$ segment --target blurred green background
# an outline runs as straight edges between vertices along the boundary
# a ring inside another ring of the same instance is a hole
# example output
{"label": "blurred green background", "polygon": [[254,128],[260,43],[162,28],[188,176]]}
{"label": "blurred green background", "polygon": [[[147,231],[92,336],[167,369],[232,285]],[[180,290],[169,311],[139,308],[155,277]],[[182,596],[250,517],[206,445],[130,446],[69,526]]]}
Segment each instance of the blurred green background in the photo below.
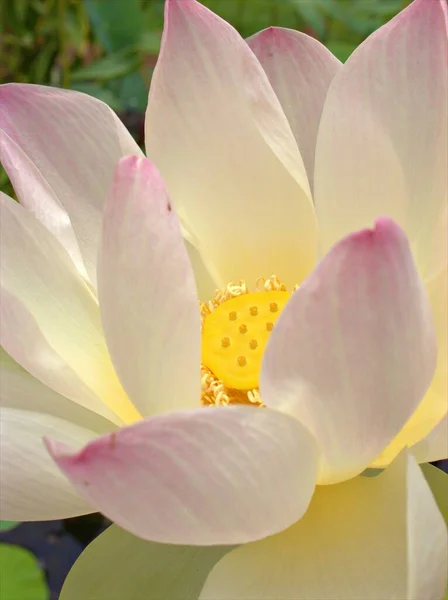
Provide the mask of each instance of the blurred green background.
{"label": "blurred green background", "polygon": [[[142,120],[152,73],[158,54],[163,24],[163,0],[1,0],[0,29],[0,79],[2,83],[11,81],[52,85],[83,91],[106,102],[118,113],[138,142],[142,143]],[[410,0],[203,0],[203,3],[236,27],[244,37],[271,25],[295,28],[319,39],[339,58],[344,62],[359,43],[408,4]],[[4,171],[0,171],[0,189],[11,193]]]}

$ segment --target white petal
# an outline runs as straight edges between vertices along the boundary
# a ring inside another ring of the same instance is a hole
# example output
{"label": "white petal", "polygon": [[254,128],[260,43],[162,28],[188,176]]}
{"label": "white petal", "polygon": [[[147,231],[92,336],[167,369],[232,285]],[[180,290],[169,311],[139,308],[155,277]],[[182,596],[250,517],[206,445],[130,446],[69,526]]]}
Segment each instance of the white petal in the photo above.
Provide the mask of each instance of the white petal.
{"label": "white petal", "polygon": [[109,432],[115,428],[113,423],[88,408],[57,393],[33,377],[9,356],[4,350],[0,347],[0,406],[46,414],[63,419],[79,426],[84,427],[99,434]]}
{"label": "white petal", "polygon": [[317,243],[315,222],[308,181],[301,157],[286,118],[261,66],[242,38],[233,28],[195,0],[171,0],[166,3],[165,26],[160,55],[152,80],[146,119],[146,143],[148,156],[160,170],[181,220],[207,264],[213,277],[222,287],[232,280],[245,279],[253,284],[261,276],[267,277],[274,273],[290,285],[301,281],[310,271],[314,263]]}
{"label": "white petal", "polygon": [[113,369],[103,336],[98,306],[89,289],[63,248],[47,229],[28,211],[12,200],[1,196],[1,256],[2,260],[0,309],[2,317],[1,342],[6,351],[31,374],[60,393],[86,406],[108,418],[119,422],[130,421],[138,416],[122,388]]}
{"label": "white petal", "polygon": [[258,542],[247,544],[227,554],[212,571],[200,596],[200,600],[318,600],[441,600],[446,585],[447,537],[444,521],[428,486],[419,468],[413,459],[402,456],[387,471],[375,478],[359,477],[338,485],[318,487],[309,509],[305,516],[287,531]]}
{"label": "white petal", "polygon": [[[14,175],[14,182],[23,192],[31,186],[35,171],[39,172],[69,215],[92,285],[96,285],[96,264],[101,224],[101,212],[113,175],[116,162],[123,156],[130,154],[141,155],[141,151],[118,118],[107,105],[90,96],[69,90],[27,84],[8,84],[0,87],[0,108],[2,112],[1,127],[17,146],[7,148],[12,154],[8,163],[20,171]],[[34,204],[29,196],[26,204]]]}
{"label": "white petal", "polygon": [[176,409],[199,407],[201,394],[200,368],[201,352],[201,329],[198,297],[193,273],[178,222],[163,182],[156,168],[146,159],[127,157],[120,161],[116,170],[113,186],[107,200],[104,214],[102,247],[98,268],[98,285],[101,313],[109,348],[120,379],[132,400],[144,416]]}
{"label": "white petal", "polygon": [[88,278],[82,259],[78,243],[68,214],[56,196],[51,186],[36,166],[14,140],[7,135],[5,131],[0,130],[0,141],[1,161],[14,188],[15,193],[21,204],[30,210],[54,235],[70,256],[83,277]]}
{"label": "white petal", "polygon": [[395,437],[420,403],[432,379],[436,362],[436,339],[427,298],[412,258],[407,240],[402,230],[390,220],[380,219],[373,230],[366,229],[348,236],[334,247],[300,288],[294,293],[277,322],[265,352],[260,381],[261,396],[268,406],[289,412],[298,418],[315,436],[322,452],[320,483],[338,482],[362,472]]}
{"label": "white petal", "polygon": [[80,496],[59,470],[49,455],[42,440],[45,435],[56,435],[67,443],[79,446],[95,438],[95,433],[56,417],[29,411],[1,407],[0,412],[1,433],[0,442],[0,507],[2,520],[37,521],[66,518],[91,512],[96,510]]}
{"label": "white petal", "polygon": [[445,210],[447,199],[447,163],[448,57],[447,6],[445,0],[417,0],[369,37],[352,55],[333,80],[326,99],[317,141],[315,176],[315,200],[322,239],[322,249],[324,253],[342,236],[358,228],[369,225],[380,215],[393,217],[405,230],[410,240],[420,270],[425,278],[435,274],[441,267],[441,256],[434,252],[432,239]]}
{"label": "white petal", "polygon": [[323,107],[329,85],[341,66],[340,62],[325,46],[315,39],[298,31],[274,27],[270,27],[247,39],[248,43],[263,67],[287,117],[301,153],[311,187],[314,179],[314,162],[317,134]]}
{"label": "white petal", "polygon": [[198,296],[201,301],[207,301],[214,297],[219,284],[215,282],[210,274],[200,253],[195,246],[186,239],[184,241],[195,277]]}

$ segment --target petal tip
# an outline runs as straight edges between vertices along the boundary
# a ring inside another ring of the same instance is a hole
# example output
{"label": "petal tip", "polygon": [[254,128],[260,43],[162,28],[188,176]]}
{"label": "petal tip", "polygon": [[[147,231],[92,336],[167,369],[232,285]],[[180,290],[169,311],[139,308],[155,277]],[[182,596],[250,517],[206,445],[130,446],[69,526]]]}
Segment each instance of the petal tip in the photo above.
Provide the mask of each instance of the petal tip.
{"label": "petal tip", "polygon": [[286,52],[289,50],[294,50],[296,41],[301,39],[302,34],[298,32],[293,32],[286,28],[271,26],[250,37],[248,41],[251,48],[259,50],[263,50],[268,53],[268,56],[273,56],[273,51],[275,48],[275,52]]}
{"label": "petal tip", "polygon": [[279,29],[279,28],[274,26],[270,26],[265,29],[259,32],[258,37],[264,39],[270,39],[275,38]]}
{"label": "petal tip", "polygon": [[145,181],[157,180],[161,179],[160,173],[155,165],[145,157],[134,155],[122,157],[118,162],[115,173],[115,183],[119,183],[123,179],[133,179],[139,176]]}
{"label": "petal tip", "polygon": [[42,440],[47,450],[54,460],[55,460],[58,464],[60,460],[70,456],[72,453],[68,445],[58,440],[55,440],[47,436],[43,436]]}
{"label": "petal tip", "polygon": [[116,433],[112,432],[88,443],[78,450],[74,450],[69,446],[63,442],[44,436],[43,441],[48,451],[57,464],[63,471],[72,470],[77,467],[81,467],[97,459],[104,449],[109,450],[114,450],[116,446]]}
{"label": "petal tip", "polygon": [[121,175],[126,175],[133,174],[138,168],[140,163],[142,163],[145,159],[142,158],[135,155],[131,155],[120,158],[117,164],[116,174]]}
{"label": "petal tip", "polygon": [[175,10],[182,11],[194,9],[198,2],[195,0],[166,0],[165,5],[165,19],[168,15],[169,11],[173,11]]}
{"label": "petal tip", "polygon": [[407,240],[405,233],[397,223],[392,219],[388,217],[380,217],[374,221],[373,227],[368,227],[352,233],[345,238],[341,240],[343,244],[345,240],[350,243],[354,243],[360,246],[371,245],[387,245],[392,242],[395,241],[403,242]]}

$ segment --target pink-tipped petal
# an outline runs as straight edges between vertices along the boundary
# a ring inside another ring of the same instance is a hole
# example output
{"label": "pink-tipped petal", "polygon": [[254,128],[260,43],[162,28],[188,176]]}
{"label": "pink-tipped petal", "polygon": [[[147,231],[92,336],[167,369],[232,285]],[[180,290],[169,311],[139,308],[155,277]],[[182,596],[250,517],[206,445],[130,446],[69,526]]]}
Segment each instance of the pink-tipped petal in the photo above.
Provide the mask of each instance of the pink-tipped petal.
{"label": "pink-tipped petal", "polygon": [[[101,225],[101,212],[113,175],[116,162],[124,155],[141,153],[139,148],[118,118],[107,105],[87,95],[69,90],[26,84],[7,84],[0,87],[1,128],[14,143],[4,148],[7,160],[4,165],[18,189],[20,198],[53,232],[61,218],[60,203],[67,212],[75,233],[86,269],[90,277],[92,285],[96,286],[96,263]],[[33,181],[37,171],[40,175],[38,186],[50,188],[56,200],[46,202],[47,210],[43,212],[43,206],[36,206],[41,200],[33,197]]]}
{"label": "pink-tipped petal", "polygon": [[117,167],[113,185],[107,200],[104,214],[102,243],[98,269],[98,288],[101,313],[109,350],[122,383],[133,401],[144,416],[175,409],[199,407],[201,394],[200,371],[200,356],[201,330],[199,305],[194,276],[177,219],[159,172],[147,159],[134,157],[122,158]]}
{"label": "pink-tipped petal", "polygon": [[334,247],[300,288],[296,291],[280,316],[266,349],[260,381],[261,396],[267,405],[293,414],[311,431],[319,442],[322,455],[320,474],[320,483],[333,483],[353,476],[362,471],[397,434],[419,404],[433,376],[436,360],[436,340],[428,302],[403,231],[389,219],[380,219],[372,230],[366,229],[348,236]]}
{"label": "pink-tipped petal", "polygon": [[1,429],[0,444],[0,520],[37,521],[66,518],[91,512],[96,510],[80,496],[55,465],[45,448],[42,439],[45,435],[57,436],[69,444],[80,447],[96,437],[95,433],[65,420],[51,415],[24,410],[1,407],[0,412]]}
{"label": "pink-tipped petal", "polygon": [[317,134],[323,107],[329,85],[341,66],[340,62],[323,44],[311,37],[295,30],[271,27],[256,34],[247,40],[250,47],[257,57],[264,69],[286,115],[301,153],[311,187],[314,179],[314,162]]}
{"label": "pink-tipped petal", "polygon": [[57,463],[79,492],[98,509],[120,526],[145,539],[167,543],[205,545],[241,543],[264,537],[289,526],[303,515],[313,494],[318,460],[316,444],[309,432],[293,418],[275,411],[250,407],[202,408],[156,416],[98,439],[79,452],[72,453],[63,444],[48,442],[49,449]]}
{"label": "pink-tipped petal", "polygon": [[160,170],[182,222],[221,287],[233,280],[245,279],[254,283],[260,276],[273,273],[291,285],[303,279],[314,265],[317,244],[315,219],[306,172],[289,124],[261,66],[241,36],[228,24],[195,0],[170,0],[166,3],[164,32],[160,55],[152,81],[146,118],[146,144],[148,156]]}
{"label": "pink-tipped petal", "polygon": [[34,376],[60,393],[119,424],[134,421],[138,414],[121,387],[112,365],[103,335],[98,306],[88,287],[64,249],[53,235],[35,218],[33,214],[5,195],[0,195],[1,223],[0,249],[1,253],[1,288],[0,309],[2,324],[0,331],[1,344],[14,359]]}
{"label": "pink-tipped petal", "polygon": [[315,201],[322,238],[322,249],[324,253],[341,237],[356,229],[368,225],[381,214],[394,218],[406,230],[420,271],[426,279],[440,270],[443,258],[435,249],[433,239],[447,201],[447,166],[448,54],[447,13],[446,0],[415,0],[410,6],[368,38],[352,55],[333,80],[326,99],[317,141],[315,175]]}

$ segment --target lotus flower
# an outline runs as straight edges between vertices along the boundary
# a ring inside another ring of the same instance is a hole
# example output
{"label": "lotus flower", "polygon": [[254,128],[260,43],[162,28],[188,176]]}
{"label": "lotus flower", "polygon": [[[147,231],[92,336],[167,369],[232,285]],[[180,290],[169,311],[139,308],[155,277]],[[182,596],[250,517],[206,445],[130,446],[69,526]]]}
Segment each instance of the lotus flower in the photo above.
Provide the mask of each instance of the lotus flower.
{"label": "lotus flower", "polygon": [[[194,0],[168,0],[162,49],[149,94],[146,139],[148,162],[109,107],[77,92],[24,85],[2,85],[2,160],[22,205],[2,197],[2,397],[1,498],[3,519],[29,520],[59,518],[99,510],[140,539],[114,526],[88,549],[72,576],[74,597],[125,598],[175,598],[175,589],[194,598],[440,598],[446,585],[446,529],[418,463],[446,457],[446,233],[447,9],[441,0],[418,0],[365,42],[343,66],[316,40],[293,31],[269,29],[244,42],[233,28]],[[108,584],[79,572],[84,561],[107,564]],[[246,544],[236,549],[170,547],[166,543],[199,545]],[[377,478],[360,475],[368,467],[389,467]],[[429,470],[431,481],[443,477]]]}

